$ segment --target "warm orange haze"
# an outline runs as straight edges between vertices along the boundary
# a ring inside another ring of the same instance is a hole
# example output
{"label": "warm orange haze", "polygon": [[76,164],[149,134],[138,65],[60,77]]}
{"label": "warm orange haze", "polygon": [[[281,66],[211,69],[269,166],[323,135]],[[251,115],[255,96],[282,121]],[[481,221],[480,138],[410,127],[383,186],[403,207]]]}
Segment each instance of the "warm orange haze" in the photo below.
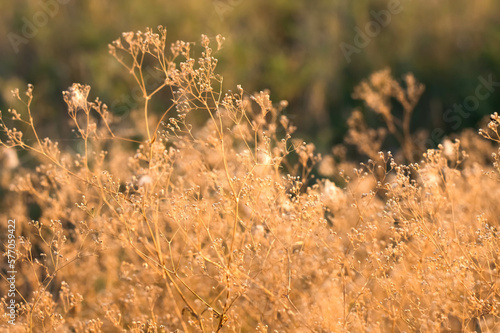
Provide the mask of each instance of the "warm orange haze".
{"label": "warm orange haze", "polygon": [[[58,143],[38,136],[32,110],[33,86],[24,93],[12,91],[23,109],[2,112],[3,146],[2,187],[9,190],[8,207],[1,216],[14,218],[17,245],[12,253],[15,262],[16,289],[15,325],[31,330],[119,331],[214,331],[281,330],[290,331],[395,330],[470,330],[497,326],[498,200],[498,119],[496,113],[481,134],[467,132],[418,157],[418,139],[413,141],[405,123],[424,88],[409,74],[400,84],[386,70],[375,74],[356,88],[355,94],[382,116],[387,126],[374,131],[366,126],[360,113],[352,113],[348,141],[372,158],[354,170],[341,154],[323,158],[314,152],[314,146],[294,137],[294,127],[281,112],[286,103],[272,103],[268,91],[249,95],[240,86],[234,93],[224,93],[209,38],[202,36],[202,50],[191,50],[191,44],[178,41],[166,50],[166,29],[126,34],[110,46],[110,53],[134,76],[144,96],[144,109],[134,117],[135,128],[125,128],[98,98],[91,102],[90,86],[75,84],[63,93],[75,133],[84,147],[82,154],[60,149]],[[171,91],[173,101],[161,117],[150,116],[147,102],[163,89]],[[27,173],[8,166],[17,155],[9,152],[18,147],[32,155],[39,165]],[[143,61],[150,57],[165,78],[157,87],[147,87],[143,79]],[[377,144],[387,132],[401,139],[400,158],[378,150]],[[329,176],[340,172],[345,190],[326,179],[315,179],[310,173],[316,166]],[[391,113],[390,95],[403,105],[405,112],[401,121]],[[189,122],[191,113],[206,113],[206,123],[198,129]],[[38,219],[26,224],[25,205],[40,210]],[[8,295],[3,297],[4,325],[9,325]],[[131,131],[145,139],[141,142],[126,137]],[[215,48],[221,48],[223,37],[216,37]],[[417,161],[400,165],[395,159]],[[190,57],[194,51],[202,56],[196,60]]]}
{"label": "warm orange haze", "polygon": [[[245,85],[227,83],[219,70],[231,42],[222,35],[202,35],[193,43],[170,38],[170,29],[160,26],[124,33],[99,53],[106,54],[129,81],[128,91],[108,101],[90,81],[69,84],[60,97],[66,111],[54,114],[36,109],[46,94],[38,91],[37,82],[16,86],[3,93],[0,118],[0,332],[500,332],[500,225],[500,118],[495,110],[482,115],[497,98],[500,82],[495,69],[476,73],[466,95],[437,116],[445,125],[423,128],[419,107],[440,104],[425,94],[435,95],[434,83],[408,71],[381,66],[350,87],[350,98],[358,104],[333,131],[345,126],[341,140],[332,144],[300,128],[307,113],[296,116],[291,102],[273,98],[274,90],[248,91]],[[373,43],[403,14],[407,2],[391,2],[385,7],[374,9],[373,22],[352,31],[359,35],[336,46],[351,62],[371,51],[367,43]],[[246,4],[241,1],[213,2],[222,19]],[[20,49],[37,41],[22,34],[22,28],[13,37]],[[111,76],[106,83],[100,76],[97,87],[126,85]],[[321,88],[314,95],[324,107],[328,104]],[[320,112],[308,116],[320,122],[326,114]],[[1,80],[3,90],[16,80]],[[67,4],[58,0],[59,11]]]}

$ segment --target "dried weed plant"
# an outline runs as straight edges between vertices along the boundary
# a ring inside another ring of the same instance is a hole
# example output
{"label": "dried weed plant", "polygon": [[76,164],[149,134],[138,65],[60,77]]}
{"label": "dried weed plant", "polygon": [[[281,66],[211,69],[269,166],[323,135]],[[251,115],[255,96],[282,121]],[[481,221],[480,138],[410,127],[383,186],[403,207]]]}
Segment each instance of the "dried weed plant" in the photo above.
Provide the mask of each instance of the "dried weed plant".
{"label": "dried weed plant", "polygon": [[[413,112],[425,88],[422,84],[418,82],[412,74],[408,74],[403,77],[405,85],[403,86],[395,79],[391,75],[390,69],[385,69],[374,73],[370,76],[368,80],[362,82],[355,88],[353,96],[354,98],[363,100],[369,108],[382,117],[385,123],[386,127],[381,127],[376,130],[369,128],[366,124],[362,113],[358,110],[354,111],[348,121],[349,131],[346,139],[347,143],[355,144],[358,148],[360,152],[372,158],[377,156],[388,133],[392,135],[400,145],[402,153],[406,161],[412,162],[419,159],[423,151],[423,147],[418,147],[416,138],[412,137],[410,125]],[[401,117],[396,116],[392,106],[391,99],[396,100],[401,106],[403,111]]]}
{"label": "dried weed plant", "polygon": [[[239,85],[236,92],[222,93],[222,78],[214,72],[217,64],[208,38],[202,35],[200,59],[191,58],[197,46],[179,41],[167,48],[165,28],[159,26],[159,32],[126,33],[109,47],[112,55],[126,68],[140,87],[145,101],[133,136],[125,136],[120,122],[99,99],[89,102],[90,86],[75,84],[63,93],[82,151],[78,153],[39,136],[32,115],[33,86],[29,86],[25,98],[16,90],[12,92],[24,107],[23,111],[10,110],[0,121],[6,138],[0,143],[11,151],[18,147],[38,161],[35,170],[10,168],[0,184],[5,201],[0,220],[17,219],[17,329],[33,332],[65,331],[82,332],[310,332],[453,332],[497,332],[500,306],[498,265],[499,237],[499,152],[493,155],[493,165],[474,163],[460,147],[461,140],[448,141],[435,150],[428,150],[418,163],[398,164],[391,154],[371,149],[365,136],[376,135],[362,127],[350,140],[364,149],[371,159],[353,170],[339,173],[345,186],[344,190],[328,179],[312,180],[311,171],[320,160],[312,145],[292,137],[294,128],[282,111],[287,102],[272,103],[268,91],[248,95]],[[399,140],[406,159],[415,159],[409,131],[409,118],[423,87],[407,75],[405,91],[384,71],[356,89],[356,95],[384,117],[389,132]],[[144,83],[143,65],[153,61],[165,80],[153,88]],[[150,110],[150,100],[163,89],[171,93],[172,101],[161,115]],[[392,117],[387,100],[391,95],[405,107],[402,123]],[[498,143],[498,117],[495,113],[483,136]],[[192,125],[192,117],[202,114],[209,120],[200,129]],[[332,163],[346,155],[339,146],[326,160]],[[2,327],[8,328],[6,297],[2,297]],[[217,50],[224,39],[216,37]],[[487,152],[492,146],[482,141]]]}

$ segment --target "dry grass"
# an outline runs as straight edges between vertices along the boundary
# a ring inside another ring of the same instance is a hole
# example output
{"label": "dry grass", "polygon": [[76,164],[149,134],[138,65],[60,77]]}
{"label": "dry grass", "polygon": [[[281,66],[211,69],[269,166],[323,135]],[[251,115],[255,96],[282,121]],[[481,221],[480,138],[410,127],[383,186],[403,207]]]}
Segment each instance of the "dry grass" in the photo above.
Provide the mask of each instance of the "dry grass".
{"label": "dry grass", "polygon": [[[196,332],[200,331],[321,332],[494,332],[499,330],[499,272],[499,170],[498,134],[498,115],[493,115],[488,129],[480,132],[488,141],[473,133],[464,133],[454,143],[448,139],[437,149],[415,157],[418,145],[410,132],[409,119],[424,88],[409,74],[403,87],[384,70],[356,88],[355,95],[383,117],[388,130],[373,131],[362,126],[362,113],[354,113],[349,140],[371,159],[355,168],[346,160],[344,148],[338,147],[318,165],[342,185],[342,189],[329,179],[316,179],[310,174],[321,158],[311,145],[293,137],[294,127],[281,112],[287,103],[272,104],[268,91],[249,95],[239,86],[236,92],[222,93],[222,78],[215,73],[216,63],[208,37],[202,36],[200,59],[193,59],[193,45],[182,42],[166,45],[166,30],[160,27],[158,32],[126,33],[109,48],[111,53],[135,79],[144,97],[143,109],[134,111],[133,128],[124,128],[123,119],[114,119],[102,101],[89,102],[90,86],[75,84],[63,94],[81,149],[80,153],[39,136],[30,110],[34,87],[29,86],[25,96],[13,91],[24,109],[5,112],[1,121],[5,136],[1,184],[2,193],[1,229],[9,218],[17,219],[17,329],[38,332],[52,331],[97,332]],[[373,145],[388,132],[400,142],[402,158],[414,162],[405,166]],[[171,93],[172,101],[162,114],[148,110],[149,100],[157,93]],[[153,88],[144,81],[143,67],[151,62],[166,80]],[[14,147],[36,160],[35,169],[18,169]],[[391,97],[403,105],[403,118],[399,121],[391,112]],[[206,119],[204,126],[196,126],[194,119]],[[4,314],[0,325],[11,329]],[[5,315],[7,297],[1,299]],[[8,286],[0,284],[2,296]],[[217,36],[217,50],[223,39]],[[7,243],[2,231],[0,241]]]}

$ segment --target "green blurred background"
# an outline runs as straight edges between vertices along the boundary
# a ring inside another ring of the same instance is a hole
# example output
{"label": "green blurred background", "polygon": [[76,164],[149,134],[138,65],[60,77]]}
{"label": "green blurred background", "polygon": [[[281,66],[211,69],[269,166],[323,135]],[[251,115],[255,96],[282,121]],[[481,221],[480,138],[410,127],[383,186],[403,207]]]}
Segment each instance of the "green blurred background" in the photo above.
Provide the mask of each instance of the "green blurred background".
{"label": "green blurred background", "polygon": [[[274,102],[284,99],[290,101],[286,112],[297,125],[301,136],[317,145],[320,151],[327,152],[334,143],[341,142],[346,132],[346,121],[353,108],[363,104],[351,97],[354,86],[375,71],[389,66],[396,78],[410,71],[427,87],[414,115],[413,124],[415,128],[442,128],[447,132],[473,126],[484,116],[498,110],[500,94],[496,91],[480,103],[478,109],[458,123],[443,121],[443,112],[475,93],[478,77],[491,75],[495,81],[500,81],[500,1],[496,0],[404,0],[378,1],[358,0],[274,1],[252,0],[141,0],[78,1],[74,0],[20,0],[0,2],[0,110],[15,106],[9,91],[17,87],[23,90],[27,82],[35,85],[34,111],[45,135],[61,137],[61,127],[68,124],[61,92],[75,82],[91,84],[93,97],[98,96],[117,113],[126,115],[128,109],[134,109],[134,102],[123,103],[124,97],[129,95],[134,83],[108,52],[107,44],[120,36],[122,32],[141,30],[161,24],[167,27],[170,42],[180,39],[199,43],[202,32],[210,37],[220,34],[226,37],[224,48],[218,52],[219,71],[225,78],[225,89],[234,89],[238,83],[250,92],[269,88]],[[356,27],[365,32],[367,23],[375,20],[373,12],[379,13],[397,5],[399,9],[370,41],[347,60],[340,46],[344,43],[355,46]]]}

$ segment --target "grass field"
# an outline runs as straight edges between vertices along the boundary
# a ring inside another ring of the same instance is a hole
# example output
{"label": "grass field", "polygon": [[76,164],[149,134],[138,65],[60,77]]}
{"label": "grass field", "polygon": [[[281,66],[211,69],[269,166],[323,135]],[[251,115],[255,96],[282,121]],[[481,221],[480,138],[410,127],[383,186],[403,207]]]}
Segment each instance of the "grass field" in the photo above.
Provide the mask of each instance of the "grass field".
{"label": "grass field", "polygon": [[[389,69],[376,72],[353,88],[353,97],[365,102],[365,108],[351,111],[345,143],[334,147],[330,154],[318,155],[313,144],[305,142],[294,133],[299,125],[286,116],[287,101],[272,101],[270,91],[248,92],[242,86],[226,87],[217,71],[215,54],[223,51],[224,38],[203,36],[199,44],[167,41],[165,28],[125,34],[110,45],[109,52],[137,84],[134,94],[141,97],[140,105],[126,116],[116,116],[89,86],[76,83],[63,92],[68,126],[62,129],[75,139],[66,143],[39,136],[35,88],[12,90],[17,107],[2,112],[0,241],[5,255],[0,262],[1,330],[12,332],[479,332],[500,331],[499,220],[500,177],[499,118],[496,113],[484,120],[483,130],[467,130],[441,140],[436,150],[425,149],[430,135],[412,131],[411,116],[425,88],[412,74],[395,78]],[[352,161],[345,146],[355,146],[368,160]],[[152,101],[160,96],[170,103],[152,111]],[[380,119],[380,128],[371,128],[364,119],[368,116]],[[393,142],[394,152],[383,151],[384,142]],[[146,80],[152,67],[158,80]]]}

